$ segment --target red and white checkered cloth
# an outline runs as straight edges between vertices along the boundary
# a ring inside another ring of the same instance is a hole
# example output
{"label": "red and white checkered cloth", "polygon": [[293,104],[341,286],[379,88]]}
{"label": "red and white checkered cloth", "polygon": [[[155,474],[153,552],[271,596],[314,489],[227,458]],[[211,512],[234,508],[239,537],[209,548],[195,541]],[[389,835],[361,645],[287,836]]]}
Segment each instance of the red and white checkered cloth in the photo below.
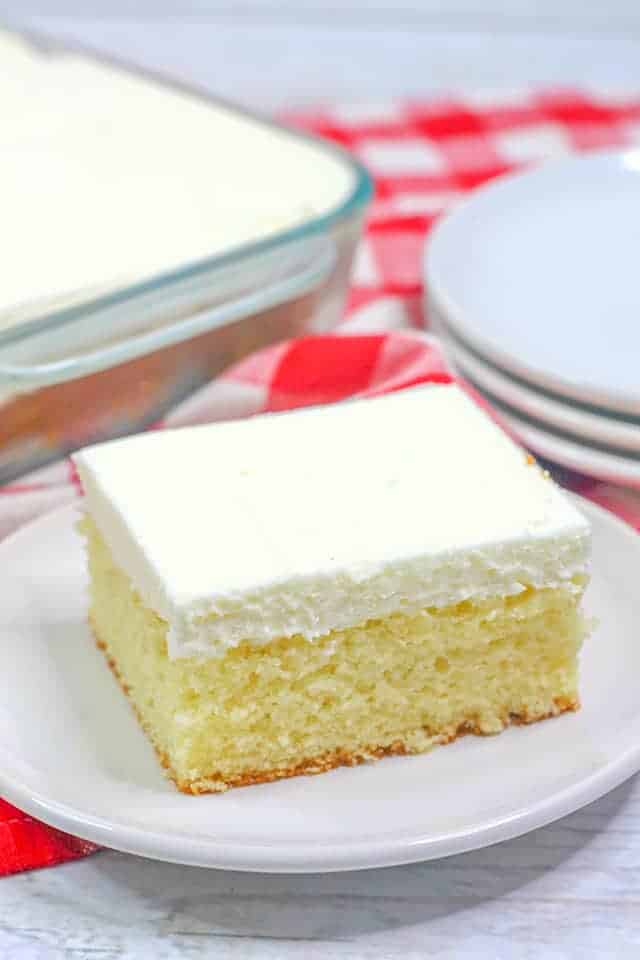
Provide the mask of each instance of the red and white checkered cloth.
{"label": "red and white checkered cloth", "polygon": [[[180,407],[167,421],[175,426],[340,400],[353,395],[369,396],[427,381],[446,382],[450,379],[436,344],[412,329],[429,325],[422,315],[421,258],[425,235],[435,218],[472,188],[501,173],[573,150],[640,143],[640,97],[592,95],[577,90],[508,95],[468,95],[454,99],[406,103],[333,106],[289,117],[291,121],[333,139],[357,153],[375,175],[376,191],[371,218],[358,253],[345,324],[337,334],[310,337],[272,347],[245,360]],[[47,828],[0,800],[0,875],[38,866],[51,865],[89,853],[96,848]],[[0,539],[46,510],[73,501],[79,494],[77,480],[69,461],[40,470],[19,483],[0,489]],[[557,475],[564,484],[610,509],[640,530],[640,494],[557,470]]]}

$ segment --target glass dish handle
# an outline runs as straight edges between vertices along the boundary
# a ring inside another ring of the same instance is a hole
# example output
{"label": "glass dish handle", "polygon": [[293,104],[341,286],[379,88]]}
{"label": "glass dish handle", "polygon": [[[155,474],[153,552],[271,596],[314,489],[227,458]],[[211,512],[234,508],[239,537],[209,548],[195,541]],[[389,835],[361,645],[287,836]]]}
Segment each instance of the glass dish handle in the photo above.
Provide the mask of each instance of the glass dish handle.
{"label": "glass dish handle", "polygon": [[321,233],[281,245],[257,244],[250,256],[240,259],[231,255],[217,259],[215,265],[203,263],[129,287],[125,293],[113,293],[51,313],[39,321],[33,319],[0,332],[0,388],[21,392],[86,376],[205,333],[232,327],[238,331],[240,349],[244,341],[249,352],[253,339],[247,336],[240,321],[313,292],[329,277],[337,258],[335,242],[329,235]]}

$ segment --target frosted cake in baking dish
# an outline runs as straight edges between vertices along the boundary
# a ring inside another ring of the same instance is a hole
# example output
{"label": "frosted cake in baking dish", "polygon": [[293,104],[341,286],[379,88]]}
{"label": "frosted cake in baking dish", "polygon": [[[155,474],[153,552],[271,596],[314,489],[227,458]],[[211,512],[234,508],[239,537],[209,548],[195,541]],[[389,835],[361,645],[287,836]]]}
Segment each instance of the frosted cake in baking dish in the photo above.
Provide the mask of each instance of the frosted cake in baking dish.
{"label": "frosted cake in baking dish", "polygon": [[430,385],[376,398],[227,423],[146,434],[88,448],[74,457],[86,493],[85,533],[90,567],[90,616],[95,634],[168,772],[181,791],[200,793],[312,772],[392,754],[419,753],[464,733],[495,734],[510,724],[541,720],[578,707],[577,661],[586,626],[579,606],[587,575],[590,527],[570,501],[455,385]]}
{"label": "frosted cake in baking dish", "polygon": [[0,198],[4,235],[12,238],[3,249],[3,282],[0,292],[0,329],[217,255],[228,254],[238,248],[337,211],[356,187],[353,168],[332,150],[220,102],[165,85],[139,73],[51,44],[46,50],[0,29],[0,88],[2,172]]}

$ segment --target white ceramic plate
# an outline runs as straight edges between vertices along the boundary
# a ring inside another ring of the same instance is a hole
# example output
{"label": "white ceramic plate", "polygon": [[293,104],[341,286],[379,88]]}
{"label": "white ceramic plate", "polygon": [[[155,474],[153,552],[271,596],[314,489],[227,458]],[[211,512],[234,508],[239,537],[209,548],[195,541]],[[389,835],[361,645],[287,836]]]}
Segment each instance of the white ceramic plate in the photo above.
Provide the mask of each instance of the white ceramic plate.
{"label": "white ceramic plate", "polygon": [[506,372],[579,401],[640,416],[640,286],[638,270],[640,243],[640,151],[592,152],[548,163],[528,172],[504,177],[478,190],[439,223],[429,237],[425,268],[430,310],[441,313],[457,335]]}
{"label": "white ceramic plate", "polygon": [[[446,351],[459,371],[491,399],[494,398],[550,427],[573,435],[578,442],[595,443],[610,448],[616,448],[621,455],[640,453],[640,420],[635,424],[588,411],[574,405],[568,400],[557,400],[511,379],[475,356],[460,343],[447,336],[443,330]],[[638,362],[640,372],[640,356]]]}
{"label": "white ceramic plate", "polygon": [[508,430],[528,448],[540,457],[579,473],[602,480],[628,487],[640,488],[640,462],[622,456],[603,452],[594,448],[552,433],[542,427],[521,418],[497,404],[493,404]]}
{"label": "white ceramic plate", "polygon": [[638,642],[640,537],[605,511],[581,502],[594,527],[594,567],[587,607],[601,622],[582,655],[582,711],[528,727],[514,728],[495,738],[468,737],[424,756],[383,760],[375,764],[200,797],[182,796],[161,774],[154,755],[87,629],[84,560],[74,526],[74,509],[66,508],[34,523],[1,545],[2,597],[0,604],[0,794],[35,816],[71,833],[121,850],[174,862],[244,870],[288,872],[334,871],[419,861],[473,849],[524,833],[571,812],[615,787],[640,768],[640,646]]}

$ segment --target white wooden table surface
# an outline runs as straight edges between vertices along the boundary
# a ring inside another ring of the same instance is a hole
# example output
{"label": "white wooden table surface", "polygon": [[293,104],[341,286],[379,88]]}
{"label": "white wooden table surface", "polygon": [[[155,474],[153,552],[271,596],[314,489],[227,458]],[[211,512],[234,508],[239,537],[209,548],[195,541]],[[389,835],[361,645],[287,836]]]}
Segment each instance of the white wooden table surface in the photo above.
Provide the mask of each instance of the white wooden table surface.
{"label": "white wooden table surface", "polygon": [[[0,960],[167,960],[208,957],[271,960],[293,958],[454,958],[458,960],[590,960],[608,957],[624,960],[640,956],[640,780],[635,779],[596,803],[554,825],[501,845],[436,863],[357,873],[303,877],[243,875],[165,865],[110,852],[48,871],[37,871],[0,880]],[[256,0],[246,3],[193,0],[172,4],[142,0],[134,6],[122,0],[60,3],[0,2],[0,13],[193,80],[221,94],[263,107],[333,98],[367,100],[467,87],[511,88],[530,84],[573,83],[640,90],[640,5],[634,0],[613,0],[605,5],[584,0],[403,0],[346,0],[342,4],[308,0]]]}
{"label": "white wooden table surface", "polygon": [[444,958],[455,960],[591,960],[597,958],[636,960],[640,953],[640,780],[635,779],[582,811],[527,836],[483,850],[432,863],[380,870],[319,876],[265,876],[183,868],[108,852],[57,868],[18,875],[0,880],[0,956],[9,960],[169,960],[206,957],[270,960],[356,960]]}

